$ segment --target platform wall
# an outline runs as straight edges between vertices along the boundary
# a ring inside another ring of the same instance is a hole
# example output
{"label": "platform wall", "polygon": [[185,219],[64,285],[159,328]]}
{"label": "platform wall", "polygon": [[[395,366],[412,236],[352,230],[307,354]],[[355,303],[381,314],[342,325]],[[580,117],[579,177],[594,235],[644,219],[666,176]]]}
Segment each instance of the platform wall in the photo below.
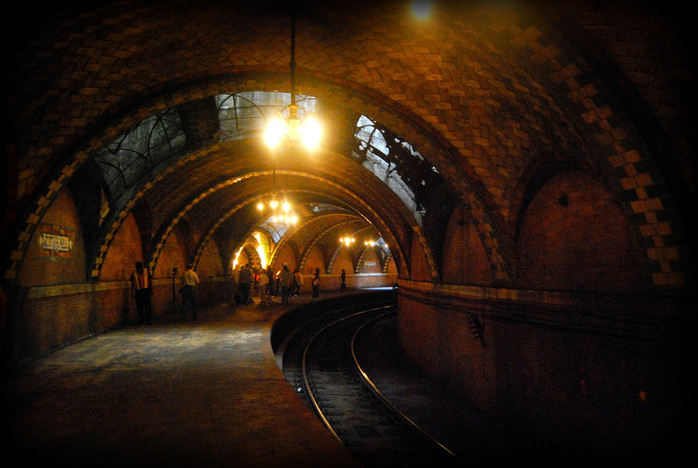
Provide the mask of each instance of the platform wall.
{"label": "platform wall", "polygon": [[557,448],[584,449],[634,452],[674,441],[680,426],[687,382],[692,372],[686,363],[689,336],[684,333],[689,305],[669,298],[661,299],[618,294],[602,297],[598,295],[539,293],[532,291],[454,286],[435,287],[428,283],[400,281],[398,325],[401,345],[413,363],[431,377],[444,382],[483,409],[533,433],[548,437]]}

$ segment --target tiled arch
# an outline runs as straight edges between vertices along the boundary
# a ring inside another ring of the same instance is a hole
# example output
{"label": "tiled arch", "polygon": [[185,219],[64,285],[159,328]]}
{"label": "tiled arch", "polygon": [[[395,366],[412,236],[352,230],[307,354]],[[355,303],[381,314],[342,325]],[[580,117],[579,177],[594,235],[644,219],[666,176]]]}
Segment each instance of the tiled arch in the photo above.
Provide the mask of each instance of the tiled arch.
{"label": "tiled arch", "polygon": [[678,217],[672,206],[663,178],[652,155],[621,105],[606,88],[603,81],[576,51],[551,29],[530,18],[504,16],[492,18],[488,26],[493,41],[521,55],[520,63],[542,82],[547,83],[557,103],[576,126],[584,131],[584,141],[589,147],[587,164],[599,171],[614,192],[631,224],[637,244],[645,247],[637,254],[646,259],[642,262],[647,283],[657,287],[683,287],[693,273],[684,269],[689,260],[680,257],[687,254]]}
{"label": "tiled arch", "polygon": [[[219,77],[203,86],[197,83],[191,87],[186,87],[175,94],[156,97],[148,104],[138,109],[132,110],[117,121],[111,122],[100,132],[67,160],[55,179],[47,181],[43,196],[39,196],[31,215],[25,220],[23,231],[18,234],[17,247],[13,253],[13,261],[5,273],[5,280],[13,280],[20,265],[26,243],[57,192],[62,188],[69,178],[89,157],[95,151],[118,135],[138,124],[143,118],[176,105],[224,92],[229,92],[232,86],[236,91],[247,90],[273,89],[285,80],[285,74],[264,72],[227,75],[223,78]],[[115,213],[108,219],[109,228],[105,230],[97,256],[89,275],[92,280],[97,280],[103,259],[113,238],[126,217],[136,204],[158,180],[168,175],[191,158],[201,157],[201,154],[192,153],[156,177],[138,191],[134,195],[119,213]],[[346,100],[360,106],[373,109],[374,114],[385,115],[393,114],[384,99],[376,103],[377,94],[369,92],[367,97],[350,88],[346,89],[336,84],[328,84],[318,80],[313,87],[308,87],[307,91],[317,91],[318,97],[336,101]],[[217,150],[215,144],[202,152]],[[429,247],[428,242],[422,241],[425,246]],[[403,264],[403,271],[408,270]]]}
{"label": "tiled arch", "polygon": [[[497,67],[502,56],[511,60],[501,62],[503,72],[512,64],[519,65],[547,89],[536,88],[540,101],[549,106],[551,123],[566,119],[583,132],[566,143],[582,142],[602,172],[612,184],[644,248],[645,274],[654,286],[679,286],[685,283],[684,249],[679,222],[652,156],[620,107],[604,89],[602,82],[568,44],[541,24],[524,16],[500,14],[478,17],[479,24],[464,32],[478,34],[490,49],[492,57],[481,70],[485,73]],[[486,140],[474,146],[475,138],[464,140],[458,129],[459,122],[448,120],[458,99],[452,95],[442,102],[428,102],[390,78],[401,70],[386,69],[385,76],[377,76],[376,61],[359,64],[355,70],[342,55],[320,50],[328,44],[318,43],[309,45],[309,53],[315,57],[299,69],[306,90],[318,96],[335,96],[356,105],[370,108],[376,118],[399,132],[409,131],[413,143],[431,157],[431,162],[444,171],[445,177],[460,189],[460,195],[471,210],[481,236],[487,245],[491,265],[502,284],[511,280],[507,240],[503,233],[508,208],[499,194],[494,194],[483,180],[487,175],[474,169],[475,154],[487,146]],[[83,106],[70,122],[60,118],[63,146],[56,144],[63,157],[52,154],[51,148],[41,146],[27,150],[28,157],[37,161],[47,154],[63,161],[44,183],[29,181],[37,188],[15,237],[5,280],[14,281],[26,245],[36,225],[58,191],[93,150],[154,111],[214,93],[226,81],[236,81],[231,76],[244,76],[239,88],[285,87],[285,66],[274,54],[280,52],[272,47],[261,64],[241,55],[228,59],[217,68],[193,68],[193,59],[177,76],[157,75],[160,80],[146,90],[152,100],[137,99],[144,88],[135,79],[123,100],[113,107],[94,100],[103,91],[107,100],[118,91],[114,86],[102,91],[95,83],[86,83],[74,100],[84,100]],[[422,75],[437,91],[448,94],[450,70],[431,50],[420,50],[407,46],[390,58],[398,62],[408,55],[415,67],[423,65],[426,70]],[[360,46],[375,52],[373,31],[368,27],[350,54],[356,54]],[[156,31],[163,24],[147,19],[142,23],[143,30]],[[530,83],[512,83],[513,88],[525,92],[532,90]],[[489,77],[491,86],[507,93],[511,90]],[[124,22],[129,15],[115,11],[115,17]],[[410,38],[398,35],[393,40],[407,44]],[[350,79],[339,78],[342,71],[349,72]],[[47,95],[40,95],[38,102],[46,103]],[[312,70],[331,70],[323,75]],[[127,64],[134,65],[130,51]],[[128,43],[128,35],[118,38]],[[76,57],[86,51],[73,51]],[[554,95],[554,103],[545,102]]]}

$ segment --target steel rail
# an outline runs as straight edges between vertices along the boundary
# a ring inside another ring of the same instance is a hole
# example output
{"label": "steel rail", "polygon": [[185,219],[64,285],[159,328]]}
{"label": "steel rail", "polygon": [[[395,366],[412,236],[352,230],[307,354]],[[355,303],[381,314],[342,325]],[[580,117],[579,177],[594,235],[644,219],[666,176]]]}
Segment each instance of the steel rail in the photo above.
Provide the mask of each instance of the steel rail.
{"label": "steel rail", "polygon": [[304,349],[301,361],[301,372],[304,390],[314,411],[323,423],[337,440],[344,444],[344,441],[339,437],[334,429],[323,413],[312,390],[311,385],[308,379],[307,360],[308,353],[311,346],[314,341],[329,328],[343,321],[373,312],[380,309],[391,308],[395,308],[394,304],[363,310],[335,319],[318,330],[307,342]]}
{"label": "steel rail", "polygon": [[367,388],[387,407],[397,416],[403,420],[411,426],[427,440],[442,450],[461,463],[466,463],[461,458],[443,444],[437,440],[406,414],[393,404],[389,398],[384,395],[374,383],[360,364],[356,352],[356,340],[359,334],[370,324],[396,312],[392,311],[372,318],[368,321],[362,324],[355,332],[351,340],[351,353],[354,366]]}
{"label": "steel rail", "polygon": [[[364,322],[357,324],[357,327],[346,332],[350,348],[344,355],[350,353],[351,364],[347,364],[347,369],[352,369],[357,380],[356,385],[364,387],[364,391],[369,391],[373,396],[376,402],[381,405],[403,424],[405,428],[410,428],[416,437],[420,438],[428,445],[458,466],[466,463],[446,446],[437,440],[395,405],[379,390],[359,363],[356,351],[357,336],[370,324],[385,317],[396,313],[396,305],[389,306],[372,307],[342,316],[325,324],[313,334],[311,338],[305,343],[301,365],[302,385],[309,404],[318,417],[336,439],[346,447],[347,441],[343,440],[322,409],[317,396],[309,379],[309,360],[308,356],[311,348],[330,328],[348,320],[356,319],[362,316],[369,316]],[[451,466],[447,461],[446,465]]]}

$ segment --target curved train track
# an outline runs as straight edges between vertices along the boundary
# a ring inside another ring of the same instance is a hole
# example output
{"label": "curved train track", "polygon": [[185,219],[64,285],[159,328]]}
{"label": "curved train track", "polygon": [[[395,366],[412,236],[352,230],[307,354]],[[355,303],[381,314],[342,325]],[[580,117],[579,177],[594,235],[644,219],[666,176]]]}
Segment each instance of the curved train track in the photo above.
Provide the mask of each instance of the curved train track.
{"label": "curved train track", "polygon": [[425,466],[437,463],[449,466],[460,466],[464,463],[451,451],[424,431],[386,399],[367,377],[357,361],[354,349],[355,338],[362,328],[371,322],[396,313],[396,305],[388,305],[348,307],[320,315],[294,331],[286,340],[283,347],[277,353],[281,360],[281,366],[287,379],[337,439],[341,441],[354,456],[366,466],[398,466],[402,467]]}

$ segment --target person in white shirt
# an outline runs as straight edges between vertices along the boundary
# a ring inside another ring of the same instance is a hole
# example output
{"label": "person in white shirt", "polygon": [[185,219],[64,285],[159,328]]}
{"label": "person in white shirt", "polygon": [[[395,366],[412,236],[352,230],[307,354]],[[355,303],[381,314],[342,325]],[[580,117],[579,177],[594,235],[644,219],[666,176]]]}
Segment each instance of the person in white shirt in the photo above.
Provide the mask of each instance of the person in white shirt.
{"label": "person in white shirt", "polygon": [[260,305],[268,305],[271,303],[271,299],[268,294],[269,277],[266,270],[261,270],[259,277],[258,289],[260,297]]}
{"label": "person in white shirt", "polygon": [[194,265],[190,263],[182,275],[182,293],[183,297],[182,312],[182,319],[184,322],[187,318],[187,304],[192,310],[193,320],[197,320],[198,316],[196,292],[196,288],[199,283],[199,278],[194,269]]}

